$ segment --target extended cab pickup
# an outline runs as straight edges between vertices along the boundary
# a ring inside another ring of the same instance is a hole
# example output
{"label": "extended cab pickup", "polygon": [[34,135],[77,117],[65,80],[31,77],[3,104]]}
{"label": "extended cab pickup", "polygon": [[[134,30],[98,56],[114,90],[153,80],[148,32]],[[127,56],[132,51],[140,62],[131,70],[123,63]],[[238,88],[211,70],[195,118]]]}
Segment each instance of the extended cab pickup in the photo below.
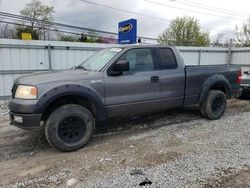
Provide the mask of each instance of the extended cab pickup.
{"label": "extended cab pickup", "polygon": [[185,66],[182,58],[177,48],[173,47],[153,45],[135,45],[133,46],[125,46],[105,49],[98,52],[78,66],[70,70],[51,71],[36,73],[20,77],[14,81],[12,92],[12,99],[9,104],[11,124],[12,124],[24,129],[29,129],[43,127],[48,141],[52,146],[64,151],[70,151],[78,149],[84,146],[90,139],[94,132],[96,124],[100,125],[108,118],[125,116],[162,110],[170,108],[176,108],[191,105],[198,104],[203,117],[214,120],[219,119],[224,113],[226,108],[227,100],[240,94],[241,69],[237,66],[225,65],[197,66]]}

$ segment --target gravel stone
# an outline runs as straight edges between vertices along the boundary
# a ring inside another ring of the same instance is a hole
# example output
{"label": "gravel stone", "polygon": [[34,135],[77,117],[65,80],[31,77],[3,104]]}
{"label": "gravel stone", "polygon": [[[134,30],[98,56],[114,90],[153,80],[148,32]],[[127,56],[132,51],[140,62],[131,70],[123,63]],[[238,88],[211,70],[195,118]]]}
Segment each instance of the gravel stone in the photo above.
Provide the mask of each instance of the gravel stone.
{"label": "gravel stone", "polygon": [[7,188],[18,187],[66,187],[76,180],[71,187],[107,187],[111,188],[122,187],[146,187],[155,188],[166,187],[170,188],[189,187],[199,188],[222,187],[250,187],[250,143],[249,139],[250,131],[250,105],[248,100],[235,100],[230,100],[224,117],[216,121],[212,121],[202,118],[196,106],[183,109],[176,109],[165,112],[150,114],[145,116],[121,119],[113,119],[107,122],[108,128],[96,134],[87,146],[75,152],[62,153],[50,147],[47,143],[42,130],[28,132],[9,125],[8,119],[4,116],[0,124],[0,187]]}

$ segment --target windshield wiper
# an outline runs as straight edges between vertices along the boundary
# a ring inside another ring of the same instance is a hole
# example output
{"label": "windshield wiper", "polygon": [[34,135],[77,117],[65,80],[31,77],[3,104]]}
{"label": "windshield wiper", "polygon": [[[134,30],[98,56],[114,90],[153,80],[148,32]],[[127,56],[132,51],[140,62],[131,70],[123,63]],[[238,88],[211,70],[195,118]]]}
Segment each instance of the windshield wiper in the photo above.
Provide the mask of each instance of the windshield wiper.
{"label": "windshield wiper", "polygon": [[74,68],[77,69],[82,69],[86,71],[88,71],[88,69],[87,69],[83,66],[78,66]]}

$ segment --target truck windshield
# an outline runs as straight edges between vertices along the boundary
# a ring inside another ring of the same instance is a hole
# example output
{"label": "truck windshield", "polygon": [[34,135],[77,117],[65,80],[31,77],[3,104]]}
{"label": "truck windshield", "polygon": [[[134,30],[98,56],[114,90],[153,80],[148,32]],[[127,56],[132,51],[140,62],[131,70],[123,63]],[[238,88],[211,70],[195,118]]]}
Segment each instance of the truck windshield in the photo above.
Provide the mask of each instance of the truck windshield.
{"label": "truck windshield", "polygon": [[98,52],[93,55],[78,66],[74,69],[83,69],[89,71],[99,71],[115,56],[123,49],[120,48],[107,48],[109,49],[105,49]]}

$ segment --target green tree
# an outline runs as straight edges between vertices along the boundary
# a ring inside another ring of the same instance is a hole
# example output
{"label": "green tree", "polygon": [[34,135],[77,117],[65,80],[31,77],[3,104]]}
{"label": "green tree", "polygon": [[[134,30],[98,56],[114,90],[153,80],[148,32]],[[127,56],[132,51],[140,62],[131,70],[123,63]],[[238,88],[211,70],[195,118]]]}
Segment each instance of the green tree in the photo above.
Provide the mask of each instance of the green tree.
{"label": "green tree", "polygon": [[159,35],[158,40],[160,44],[170,45],[183,46],[208,46],[210,42],[209,36],[209,32],[203,32],[201,31],[201,27],[198,20],[193,17],[185,16],[183,17],[178,17],[171,21],[169,26],[163,33]]}
{"label": "green tree", "polygon": [[[36,39],[46,38],[46,35],[49,36],[49,28],[51,28],[52,27],[50,23],[48,22],[53,21],[53,13],[55,13],[54,8],[46,5],[44,5],[38,0],[31,0],[31,2],[25,5],[27,6],[22,10],[20,12],[21,15],[25,17],[29,18],[29,26],[22,27],[18,27],[17,30],[17,35],[18,35],[20,31],[30,32],[33,34],[33,38]],[[36,20],[38,19],[42,21],[40,21]]]}
{"label": "green tree", "polygon": [[239,45],[239,46],[246,47],[250,47],[250,17],[249,17],[246,22],[242,24],[241,28],[239,28],[236,24],[236,31],[237,41]]}
{"label": "green tree", "polygon": [[32,39],[37,40],[39,40],[39,33],[37,29],[31,29],[31,27],[25,26],[26,27],[22,26],[18,26],[17,28],[16,26],[16,35],[15,33],[16,38],[17,38],[21,39],[22,37],[21,38],[22,33],[31,33],[32,37]]}
{"label": "green tree", "polygon": [[78,39],[77,39],[70,35],[66,35],[65,34],[61,35],[59,40],[61,41],[72,42],[78,42]]}

